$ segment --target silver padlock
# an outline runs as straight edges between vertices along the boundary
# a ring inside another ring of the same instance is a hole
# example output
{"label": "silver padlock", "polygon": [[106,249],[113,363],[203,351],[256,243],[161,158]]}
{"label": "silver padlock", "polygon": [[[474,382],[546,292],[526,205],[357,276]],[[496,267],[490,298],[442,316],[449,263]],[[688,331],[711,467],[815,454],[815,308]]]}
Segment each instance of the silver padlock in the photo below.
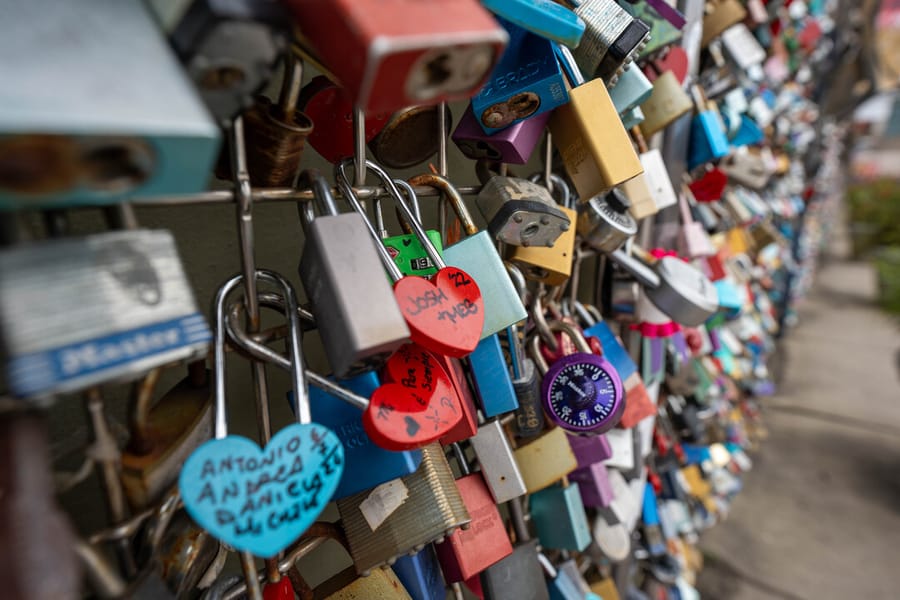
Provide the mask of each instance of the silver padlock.
{"label": "silver padlock", "polygon": [[495,420],[480,425],[476,434],[470,441],[480,466],[484,478],[496,503],[500,504],[521,496],[527,493],[522,475],[517,464],[508,438],[499,420]]}
{"label": "silver padlock", "polygon": [[578,232],[586,243],[596,250],[607,253],[616,250],[637,233],[638,226],[633,216],[629,213],[630,203],[623,193],[616,189],[602,196],[597,196],[579,206]]}
{"label": "silver padlock", "polygon": [[9,356],[7,371],[10,390],[19,397],[34,397],[74,391],[112,380],[131,380],[157,366],[205,356],[212,336],[203,314],[198,312],[194,296],[185,275],[171,233],[160,230],[131,230],[105,233],[79,238],[51,240],[7,249],[0,253],[0,327]]}

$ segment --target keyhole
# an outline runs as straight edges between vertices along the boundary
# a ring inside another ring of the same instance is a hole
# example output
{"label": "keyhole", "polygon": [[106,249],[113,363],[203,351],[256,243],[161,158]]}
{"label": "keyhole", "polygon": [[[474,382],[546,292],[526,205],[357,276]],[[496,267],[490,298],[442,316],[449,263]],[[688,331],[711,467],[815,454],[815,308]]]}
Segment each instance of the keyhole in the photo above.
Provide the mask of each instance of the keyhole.
{"label": "keyhole", "polygon": [[428,86],[438,86],[444,83],[452,76],[452,72],[447,66],[450,56],[446,52],[437,56],[426,64],[425,68]]}

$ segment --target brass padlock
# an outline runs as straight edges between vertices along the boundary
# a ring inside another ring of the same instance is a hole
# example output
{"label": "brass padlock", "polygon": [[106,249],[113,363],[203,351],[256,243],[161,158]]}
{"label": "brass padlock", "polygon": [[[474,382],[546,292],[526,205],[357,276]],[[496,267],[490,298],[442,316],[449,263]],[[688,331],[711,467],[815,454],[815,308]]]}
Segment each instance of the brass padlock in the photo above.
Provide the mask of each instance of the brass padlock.
{"label": "brass padlock", "polygon": [[705,48],[711,41],[719,36],[727,29],[734,25],[743,21],[747,16],[747,11],[739,0],[706,0],[703,19],[701,47]]}
{"label": "brass padlock", "polygon": [[460,527],[467,527],[471,520],[456,485],[454,477],[440,444],[434,443],[422,448],[422,462],[415,473],[385,483],[372,489],[338,500],[337,505],[357,573],[364,575],[371,573],[375,568],[393,563],[398,556],[419,551],[428,543],[441,540],[448,534]]}
{"label": "brass padlock", "polygon": [[527,490],[530,494],[546,488],[565,477],[577,468],[578,463],[569,443],[567,434],[561,427],[555,427],[528,444],[515,450],[514,456],[521,472]]}
{"label": "brass padlock", "polygon": [[212,436],[212,395],[209,375],[203,360],[190,363],[188,376],[171,389],[152,408],[150,404],[154,384],[159,375],[158,369],[152,372],[144,379],[136,384],[131,410],[131,436],[122,456],[122,482],[129,504],[135,509],[144,508],[159,499],[165,491],[175,483],[182,464],[193,450]]}
{"label": "brass padlock", "polygon": [[662,130],[679,118],[693,109],[693,103],[691,98],[684,89],[673,71],[667,70],[657,76],[653,83],[653,90],[650,97],[640,107],[644,115],[644,120],[639,126],[642,133],[645,137],[649,137]]}

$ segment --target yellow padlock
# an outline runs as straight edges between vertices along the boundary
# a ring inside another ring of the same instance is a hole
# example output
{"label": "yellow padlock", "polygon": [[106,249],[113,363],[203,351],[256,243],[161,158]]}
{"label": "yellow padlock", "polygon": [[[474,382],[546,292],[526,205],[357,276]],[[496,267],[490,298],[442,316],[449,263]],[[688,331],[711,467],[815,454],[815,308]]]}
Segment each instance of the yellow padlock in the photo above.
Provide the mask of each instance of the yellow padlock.
{"label": "yellow padlock", "polygon": [[645,118],[639,126],[644,136],[649,137],[662,130],[683,115],[693,110],[693,102],[672,71],[665,71],[659,75],[653,83],[653,90],[650,97],[640,106]]}
{"label": "yellow padlock", "polygon": [[522,475],[527,490],[530,494],[546,488],[562,479],[577,468],[577,461],[569,443],[567,435],[562,428],[555,427],[532,442],[515,450],[514,457]]}
{"label": "yellow padlock", "polygon": [[728,28],[743,21],[747,17],[747,12],[743,5],[737,0],[706,0],[703,21],[701,45],[704,49],[713,40],[719,36]]}

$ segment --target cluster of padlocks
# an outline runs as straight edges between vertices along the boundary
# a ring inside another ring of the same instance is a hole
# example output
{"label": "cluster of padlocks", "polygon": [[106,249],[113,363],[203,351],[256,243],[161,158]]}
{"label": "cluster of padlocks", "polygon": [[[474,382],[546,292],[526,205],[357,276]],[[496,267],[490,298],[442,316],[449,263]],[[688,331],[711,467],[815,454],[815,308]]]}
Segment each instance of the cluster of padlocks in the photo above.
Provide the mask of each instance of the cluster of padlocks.
{"label": "cluster of padlocks", "polygon": [[[586,599],[697,598],[698,535],[723,517],[752,464],[748,452],[765,436],[760,408],[775,387],[767,362],[813,267],[820,232],[839,184],[842,128],[820,120],[811,85],[828,56],[829,3],[816,1],[664,0],[195,0],[176,3],[131,0],[6,2],[0,104],[0,208],[5,209],[0,254],[0,329],[6,358],[0,441],[0,553],[6,598],[387,598]],[[138,228],[134,206],[235,205],[242,272],[220,285],[209,314],[199,309],[171,232]],[[288,277],[256,262],[253,211],[275,202],[297,204],[300,296]],[[83,396],[93,438],[80,471],[53,474],[43,422],[61,396]],[[105,495],[107,528],[77,534],[53,497],[95,473]],[[329,539],[344,547],[353,567],[333,577],[303,576],[296,565]],[[270,419],[267,375],[289,373],[291,424]],[[102,205],[110,230],[78,236],[66,226],[70,210]],[[118,435],[104,404],[104,391],[129,385],[127,436]],[[229,399],[225,365],[250,371],[256,399]],[[259,440],[228,433],[238,402],[258,412]],[[447,172],[451,143],[471,162],[479,184],[464,184]],[[304,340],[321,351],[330,370],[316,373],[303,358]],[[22,221],[40,214],[38,239],[21,240]],[[404,233],[388,235],[382,208],[394,209]],[[173,369],[186,376],[167,392],[156,384]],[[543,168],[530,178],[516,172],[540,158]],[[422,215],[438,212],[440,225],[428,230]],[[261,308],[274,310],[280,322],[263,324]],[[404,180],[395,172],[413,167],[424,173]],[[449,103],[464,107],[454,124]],[[279,88],[275,101],[260,92]]]}

